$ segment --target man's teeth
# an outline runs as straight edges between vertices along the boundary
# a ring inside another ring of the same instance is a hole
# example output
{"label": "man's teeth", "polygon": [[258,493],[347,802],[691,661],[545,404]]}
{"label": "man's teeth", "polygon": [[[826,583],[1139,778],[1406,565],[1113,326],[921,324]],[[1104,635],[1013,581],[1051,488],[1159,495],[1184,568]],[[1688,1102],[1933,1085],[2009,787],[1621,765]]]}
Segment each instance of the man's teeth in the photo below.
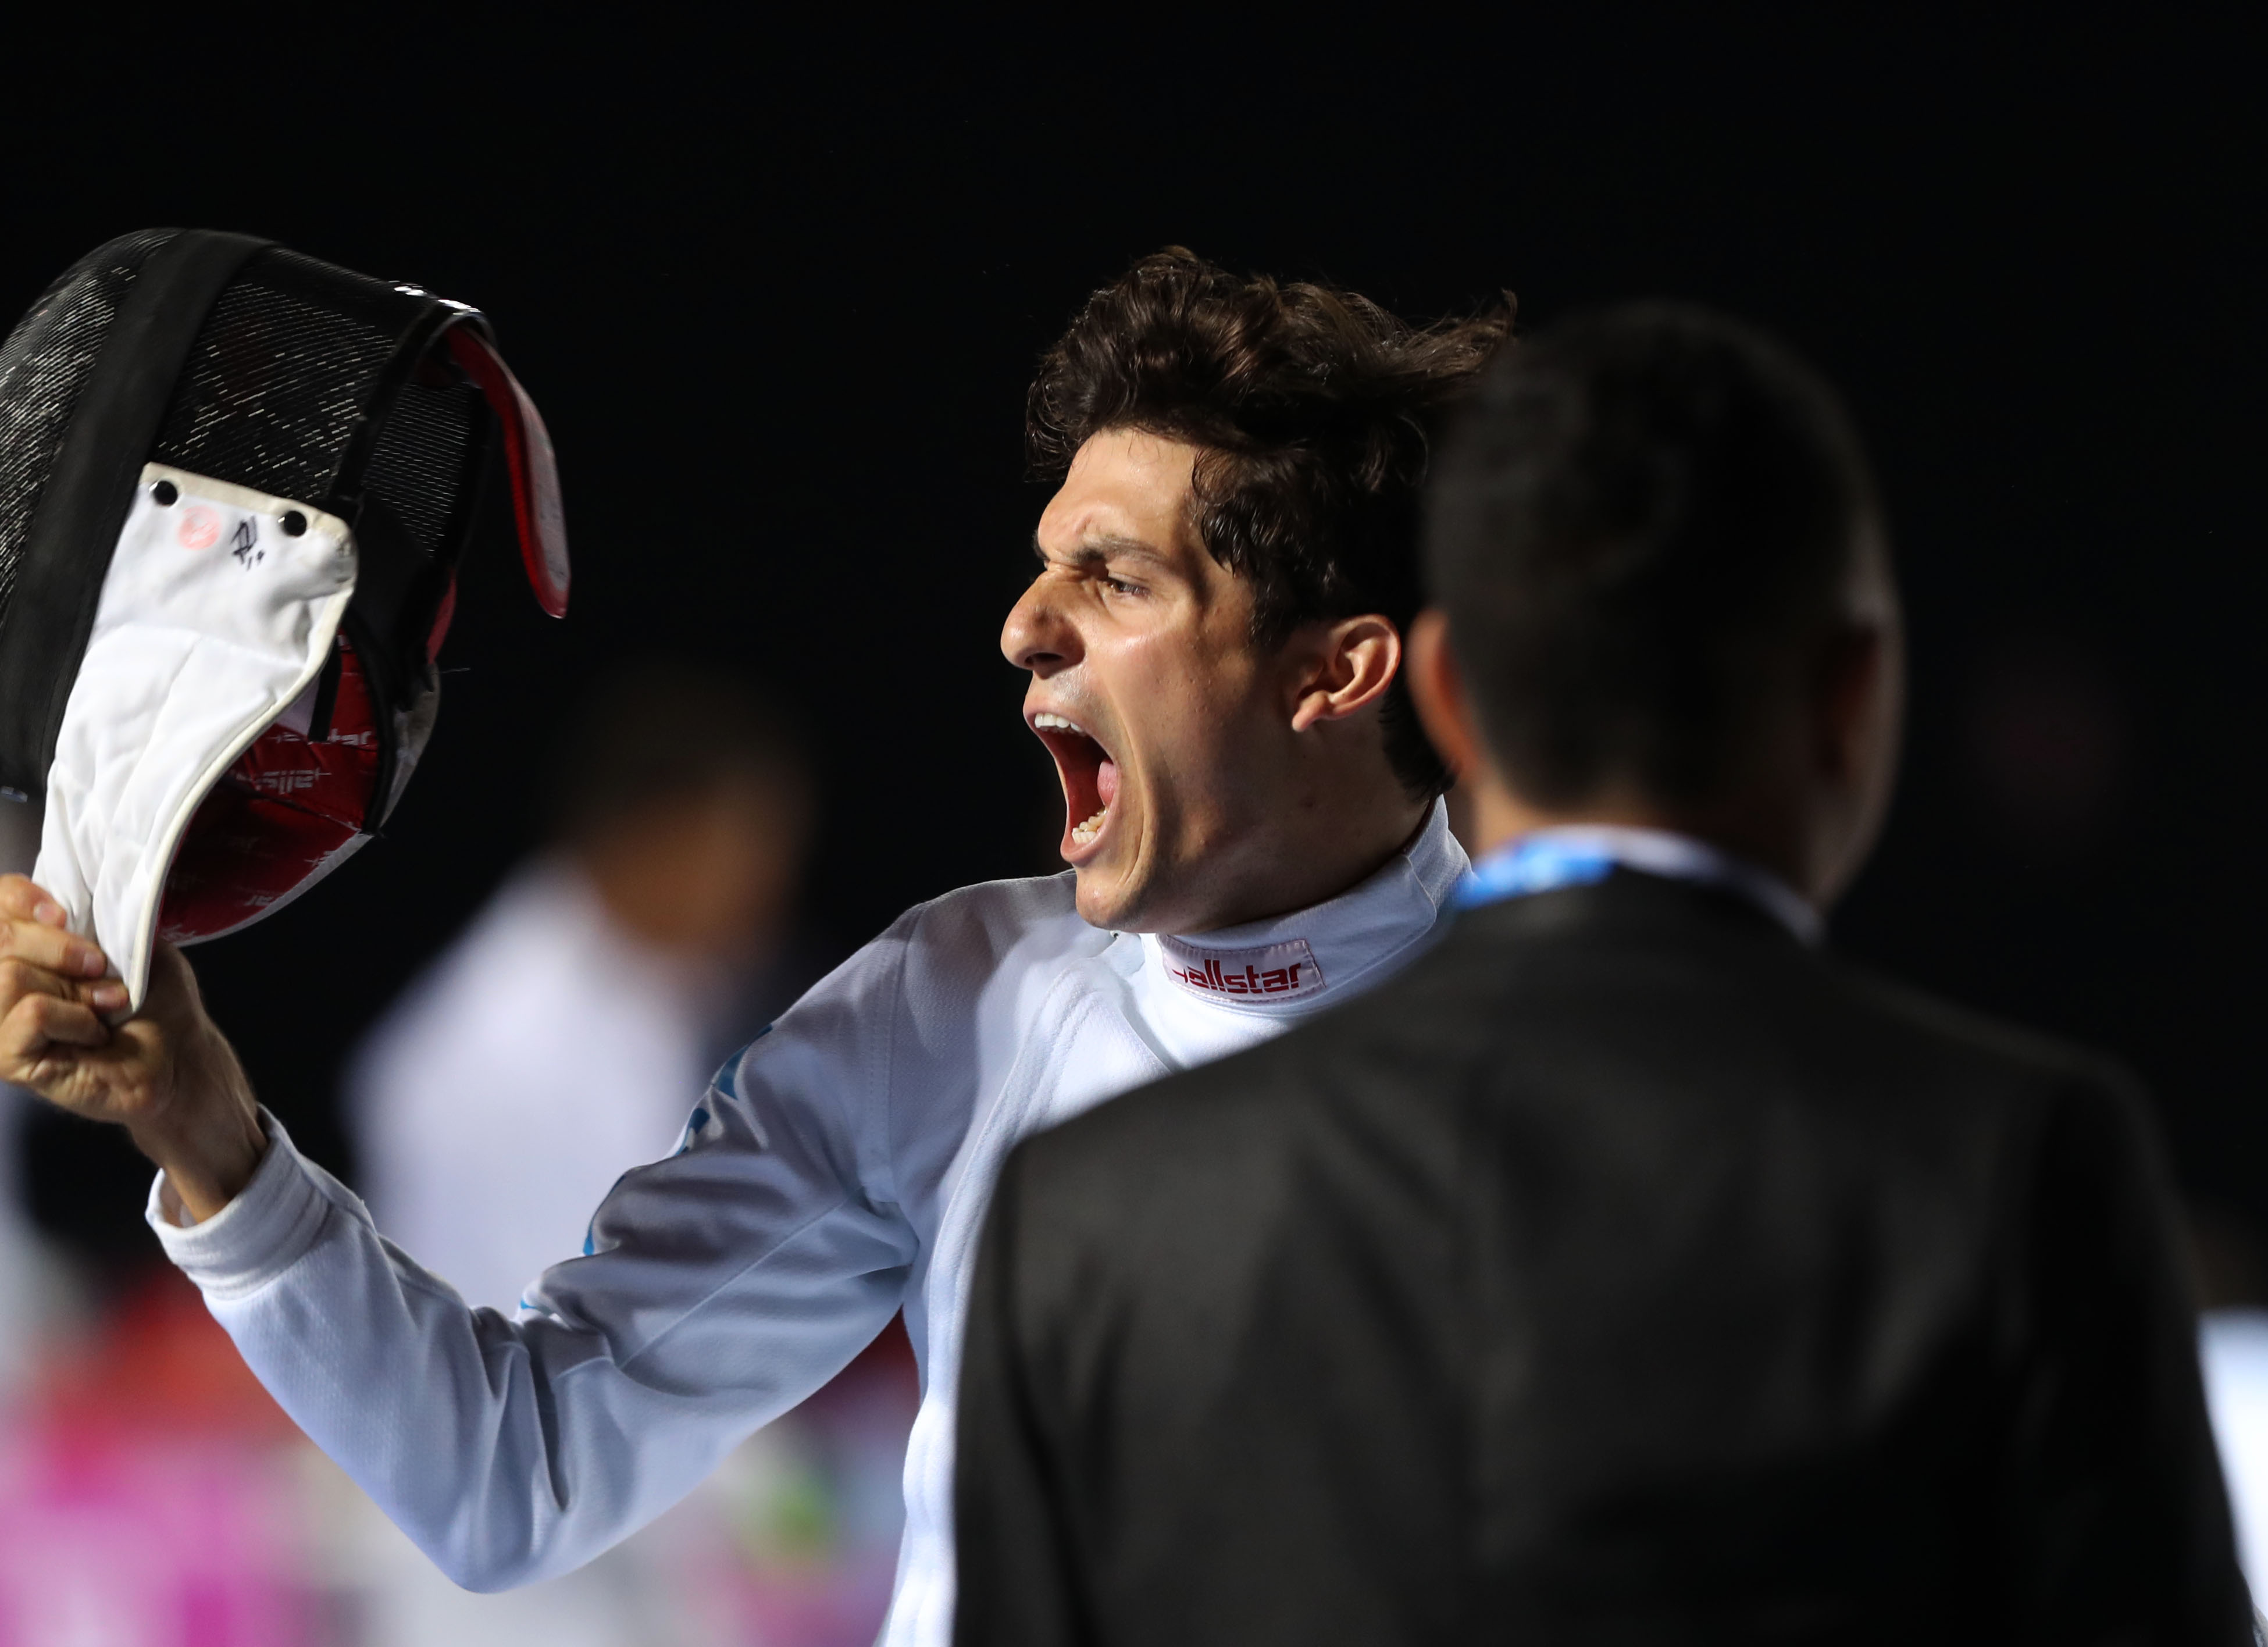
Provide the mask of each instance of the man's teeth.
{"label": "man's teeth", "polygon": [[[1109,808],[1107,803],[1089,818],[1072,826],[1071,838],[1074,845],[1082,847],[1092,843],[1101,834]],[[1033,716],[1032,724],[1036,730],[1065,732],[1080,737],[1092,737],[1075,722],[1065,717],[1043,710]],[[1113,770],[1106,758],[1102,765],[1101,776],[1107,780]],[[1106,791],[1111,786],[1106,783]]]}

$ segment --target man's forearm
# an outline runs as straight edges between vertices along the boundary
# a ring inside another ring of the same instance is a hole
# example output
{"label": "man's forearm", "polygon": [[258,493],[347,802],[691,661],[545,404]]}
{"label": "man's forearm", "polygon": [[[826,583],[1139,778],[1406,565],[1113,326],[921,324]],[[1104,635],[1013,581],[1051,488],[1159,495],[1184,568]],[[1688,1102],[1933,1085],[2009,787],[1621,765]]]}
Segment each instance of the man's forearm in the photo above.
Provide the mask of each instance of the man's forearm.
{"label": "man's forearm", "polygon": [[225,1208],[249,1183],[269,1145],[251,1090],[233,1051],[216,1032],[208,1030],[187,1057],[178,1077],[180,1092],[166,1113],[130,1129],[135,1143],[162,1172],[161,1207],[175,1223],[202,1223]]}

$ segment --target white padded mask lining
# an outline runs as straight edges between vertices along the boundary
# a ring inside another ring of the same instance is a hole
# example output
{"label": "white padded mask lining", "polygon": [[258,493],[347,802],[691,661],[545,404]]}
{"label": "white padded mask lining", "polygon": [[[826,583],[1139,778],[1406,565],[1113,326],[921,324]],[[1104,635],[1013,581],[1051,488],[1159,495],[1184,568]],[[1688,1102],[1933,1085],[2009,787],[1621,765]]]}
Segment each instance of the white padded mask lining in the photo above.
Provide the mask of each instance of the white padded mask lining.
{"label": "white padded mask lining", "polygon": [[[104,583],[92,636],[67,703],[48,782],[42,838],[33,879],[65,908],[71,930],[98,941],[129,988],[133,1011],[143,1005],[166,874],[193,813],[229,766],[314,681],[331,650],[357,577],[353,534],[344,521],[308,506],[152,463],[146,466]],[[287,534],[284,518],[295,512],[306,524],[298,535]],[[170,504],[158,501],[161,482],[179,494]]]}

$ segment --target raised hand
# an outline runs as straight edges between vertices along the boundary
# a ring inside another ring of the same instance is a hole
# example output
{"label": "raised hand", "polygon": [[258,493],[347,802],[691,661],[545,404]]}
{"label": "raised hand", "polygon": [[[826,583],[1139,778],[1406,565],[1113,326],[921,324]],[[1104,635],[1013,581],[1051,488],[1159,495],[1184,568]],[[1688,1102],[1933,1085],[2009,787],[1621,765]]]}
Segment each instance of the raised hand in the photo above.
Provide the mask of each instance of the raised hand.
{"label": "raised hand", "polygon": [[127,1006],[128,995],[97,945],[66,930],[62,908],[23,875],[0,876],[0,1079],[23,1085],[73,1114],[126,1126],[136,1144],[166,1172],[169,1194],[197,1220],[213,1215],[247,1182],[266,1147],[254,1102],[234,1055],[203,1010],[191,968],[173,945],[158,945],[143,1011],[114,1027],[104,1017]]}

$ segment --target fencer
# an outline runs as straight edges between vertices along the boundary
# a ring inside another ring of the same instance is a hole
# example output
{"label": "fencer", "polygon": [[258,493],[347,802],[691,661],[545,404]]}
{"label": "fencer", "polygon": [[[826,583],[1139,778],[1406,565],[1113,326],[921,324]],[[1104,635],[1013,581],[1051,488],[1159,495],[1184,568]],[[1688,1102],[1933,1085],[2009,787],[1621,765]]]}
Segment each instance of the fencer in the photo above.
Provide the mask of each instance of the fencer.
{"label": "fencer", "polygon": [[113,1033],[99,1016],[122,1004],[105,959],[29,880],[0,880],[0,1073],[80,1114],[122,1122],[158,1167],[150,1222],[281,1404],[454,1579],[498,1589],[569,1570],[661,1512],[741,1437],[820,1386],[902,1308],[925,1386],[906,1462],[907,1528],[885,1642],[942,1645],[953,1622],[952,1452],[966,1271],[998,1163],[1017,1139],[1152,1079],[1255,1044],[1382,979],[1422,952],[1466,864],[1439,800],[1447,776],[1409,710],[1399,679],[1403,627],[1417,611],[1416,504],[1431,411],[1462,393],[1508,334],[1509,311],[1414,328],[1350,292],[1240,278],[1175,250],[1147,259],[1093,298],[1041,366],[1028,421],[1036,467],[1062,482],[1037,525],[1038,575],[1006,619],[1002,651],[1030,676],[1023,716],[1055,755],[1067,803],[1061,876],[966,887],[910,910],[726,1062],[667,1159],[630,1172],[594,1213],[583,1252],[532,1282],[514,1317],[474,1309],[382,1237],[355,1195],[302,1157],[255,1099],[178,952],[161,949],[147,1010]]}

